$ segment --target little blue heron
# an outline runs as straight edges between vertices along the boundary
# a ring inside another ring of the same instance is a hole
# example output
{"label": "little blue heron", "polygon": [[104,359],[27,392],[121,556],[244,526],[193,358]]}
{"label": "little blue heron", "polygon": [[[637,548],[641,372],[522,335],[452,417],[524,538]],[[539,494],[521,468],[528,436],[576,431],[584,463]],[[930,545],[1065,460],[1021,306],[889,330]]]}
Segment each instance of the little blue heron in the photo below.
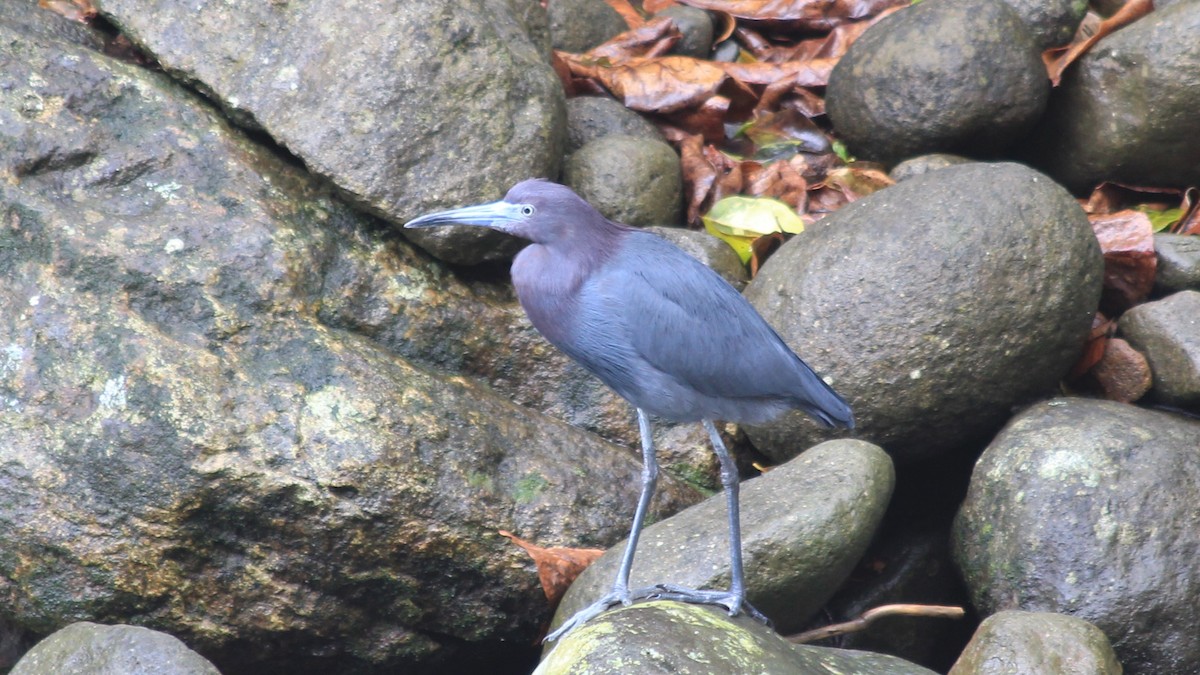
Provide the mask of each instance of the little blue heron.
{"label": "little blue heron", "polygon": [[[531,241],[514,259],[510,274],[520,302],[532,323],[546,338],[636,407],[643,455],[642,487],[627,543],[612,591],[571,618],[545,639],[552,641],[611,607],[640,599],[657,598],[724,606],[732,616],[743,610],[759,619],[766,620],[746,602],[741,550],[737,468],[714,425],[714,420],[751,423],[766,421],[789,409],[801,409],[826,427],[854,427],[850,406],[785,344],[776,332],[736,290],[707,267],[656,235],[608,220],[569,188],[542,180],[528,180],[515,185],[501,201],[425,215],[405,224],[409,228],[458,224],[487,227]],[[630,590],[628,577],[658,473],[649,415],[679,422],[703,422],[720,463],[728,510],[731,582],[729,591],[701,590],[665,585]]]}

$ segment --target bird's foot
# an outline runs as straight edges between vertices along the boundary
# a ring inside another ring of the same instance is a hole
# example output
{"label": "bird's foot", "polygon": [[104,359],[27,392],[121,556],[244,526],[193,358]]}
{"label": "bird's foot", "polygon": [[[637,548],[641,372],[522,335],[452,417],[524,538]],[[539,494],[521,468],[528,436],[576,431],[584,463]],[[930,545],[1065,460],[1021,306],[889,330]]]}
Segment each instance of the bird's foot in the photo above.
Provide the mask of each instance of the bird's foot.
{"label": "bird's foot", "polygon": [[646,597],[652,599],[669,600],[695,604],[715,605],[725,608],[730,616],[736,616],[743,612],[748,616],[766,625],[771,626],[770,620],[746,601],[743,594],[730,591],[702,590],[668,584],[662,584],[655,586],[656,592]]}
{"label": "bird's foot", "polygon": [[593,618],[613,607],[620,605],[627,606],[638,600],[648,599],[657,597],[662,591],[662,586],[652,586],[633,590],[625,589],[615,589],[590,605],[579,611],[543,639],[544,643],[559,639]]}

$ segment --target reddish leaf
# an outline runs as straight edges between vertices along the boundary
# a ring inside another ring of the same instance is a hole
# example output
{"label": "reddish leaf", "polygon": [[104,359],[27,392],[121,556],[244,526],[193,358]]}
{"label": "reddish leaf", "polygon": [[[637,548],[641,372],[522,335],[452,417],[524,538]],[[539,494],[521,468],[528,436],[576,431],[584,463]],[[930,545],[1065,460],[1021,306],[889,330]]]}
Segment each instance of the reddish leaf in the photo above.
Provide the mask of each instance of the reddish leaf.
{"label": "reddish leaf", "polygon": [[1146,298],[1153,286],[1156,264],[1151,223],[1146,214],[1137,211],[1125,210],[1118,213],[1088,216],[1104,254],[1105,266],[1103,304],[1114,316]]}
{"label": "reddish leaf", "polygon": [[1068,380],[1076,380],[1092,369],[1103,357],[1109,339],[1116,331],[1116,322],[1109,319],[1098,311],[1094,316],[1090,333],[1082,352],[1068,375]]}
{"label": "reddish leaf", "polygon": [[1095,33],[1089,36],[1077,36],[1077,41],[1066,47],[1053,48],[1043,52],[1042,58],[1053,86],[1058,86],[1066,68],[1086,52],[1098,41],[1120,28],[1144,16],[1153,10],[1153,0],[1128,0],[1116,13],[1099,24]]}
{"label": "reddish leaf", "polygon": [[513,543],[524,549],[534,561],[538,570],[539,580],[549,603],[552,607],[557,605],[563,594],[577,576],[601,555],[604,551],[600,549],[581,549],[561,547],[544,548],[523,540],[504,530],[498,530],[499,534],[510,539]]}
{"label": "reddish leaf", "polygon": [[1184,192],[1182,207],[1184,211],[1184,215],[1176,225],[1172,229],[1173,233],[1189,235],[1200,235],[1200,200],[1193,200],[1197,191],[1196,188],[1190,188]]}

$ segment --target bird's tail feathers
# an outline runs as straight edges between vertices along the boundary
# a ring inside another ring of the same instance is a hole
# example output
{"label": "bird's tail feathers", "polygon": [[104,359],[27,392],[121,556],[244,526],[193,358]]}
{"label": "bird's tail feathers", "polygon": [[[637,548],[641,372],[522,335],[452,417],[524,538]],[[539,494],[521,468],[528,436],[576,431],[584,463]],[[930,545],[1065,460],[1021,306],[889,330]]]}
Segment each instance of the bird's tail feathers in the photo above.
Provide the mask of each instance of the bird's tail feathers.
{"label": "bird's tail feathers", "polygon": [[849,404],[829,385],[814,372],[809,370],[809,377],[805,378],[798,398],[798,407],[826,427],[853,429],[855,425],[854,414]]}

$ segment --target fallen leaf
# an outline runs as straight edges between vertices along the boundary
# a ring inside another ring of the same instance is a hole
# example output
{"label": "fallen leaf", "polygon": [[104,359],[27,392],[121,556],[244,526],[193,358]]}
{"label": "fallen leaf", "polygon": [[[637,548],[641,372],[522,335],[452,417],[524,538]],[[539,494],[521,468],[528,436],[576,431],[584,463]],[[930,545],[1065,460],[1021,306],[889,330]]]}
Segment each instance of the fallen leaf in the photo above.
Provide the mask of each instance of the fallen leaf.
{"label": "fallen leaf", "polygon": [[795,234],[804,231],[804,223],[800,216],[786,204],[775,199],[764,197],[730,196],[718,201],[702,219],[707,231],[728,243],[738,254],[744,265],[751,259],[753,242],[763,236],[778,233]]}
{"label": "fallen leaf", "polygon": [[629,0],[604,0],[607,4],[619,14],[630,28],[638,28],[644,24],[645,20],[639,12],[630,4]]}
{"label": "fallen leaf", "polygon": [[1100,22],[1093,34],[1081,37],[1068,46],[1049,49],[1042,53],[1042,58],[1053,86],[1057,87],[1066,68],[1091,48],[1098,41],[1122,27],[1144,16],[1153,10],[1153,0],[1128,0],[1119,10],[1110,17]]}
{"label": "fallen leaf", "polygon": [[597,62],[607,61],[619,62],[638,57],[656,57],[667,53],[682,37],[673,20],[668,17],[661,17],[621,33],[585,53],[582,57]]}
{"label": "fallen leaf", "polygon": [[71,20],[82,23],[88,23],[96,16],[97,11],[90,0],[39,0],[38,6]]}
{"label": "fallen leaf", "polygon": [[544,548],[531,543],[503,530],[498,530],[499,534],[509,539],[528,553],[535,563],[538,570],[539,579],[549,604],[553,607],[557,605],[565,591],[579,574],[605,552],[601,549],[584,549],[561,547]]}
{"label": "fallen leaf", "polygon": [[882,170],[865,166],[860,161],[855,164],[830,170],[823,182],[823,186],[841,193],[849,203],[896,183]]}
{"label": "fallen leaf", "polygon": [[788,31],[825,31],[847,22],[876,14],[887,8],[911,4],[909,0],[679,0],[680,3],[703,9],[724,11],[737,18],[762,23],[773,28]]}
{"label": "fallen leaf", "polygon": [[1092,369],[1103,357],[1109,338],[1116,332],[1116,322],[1108,318],[1099,311],[1094,314],[1091,330],[1082,352],[1069,373],[1067,379],[1072,381],[1080,378]]}
{"label": "fallen leaf", "polygon": [[730,77],[721,66],[713,62],[682,56],[670,56],[655,58],[630,58],[618,63],[559,52],[575,76],[595,78],[628,107],[638,111],[662,113],[670,113],[700,105],[712,96],[724,95],[734,104],[744,100],[746,109],[752,109],[756,96],[752,90]]}

